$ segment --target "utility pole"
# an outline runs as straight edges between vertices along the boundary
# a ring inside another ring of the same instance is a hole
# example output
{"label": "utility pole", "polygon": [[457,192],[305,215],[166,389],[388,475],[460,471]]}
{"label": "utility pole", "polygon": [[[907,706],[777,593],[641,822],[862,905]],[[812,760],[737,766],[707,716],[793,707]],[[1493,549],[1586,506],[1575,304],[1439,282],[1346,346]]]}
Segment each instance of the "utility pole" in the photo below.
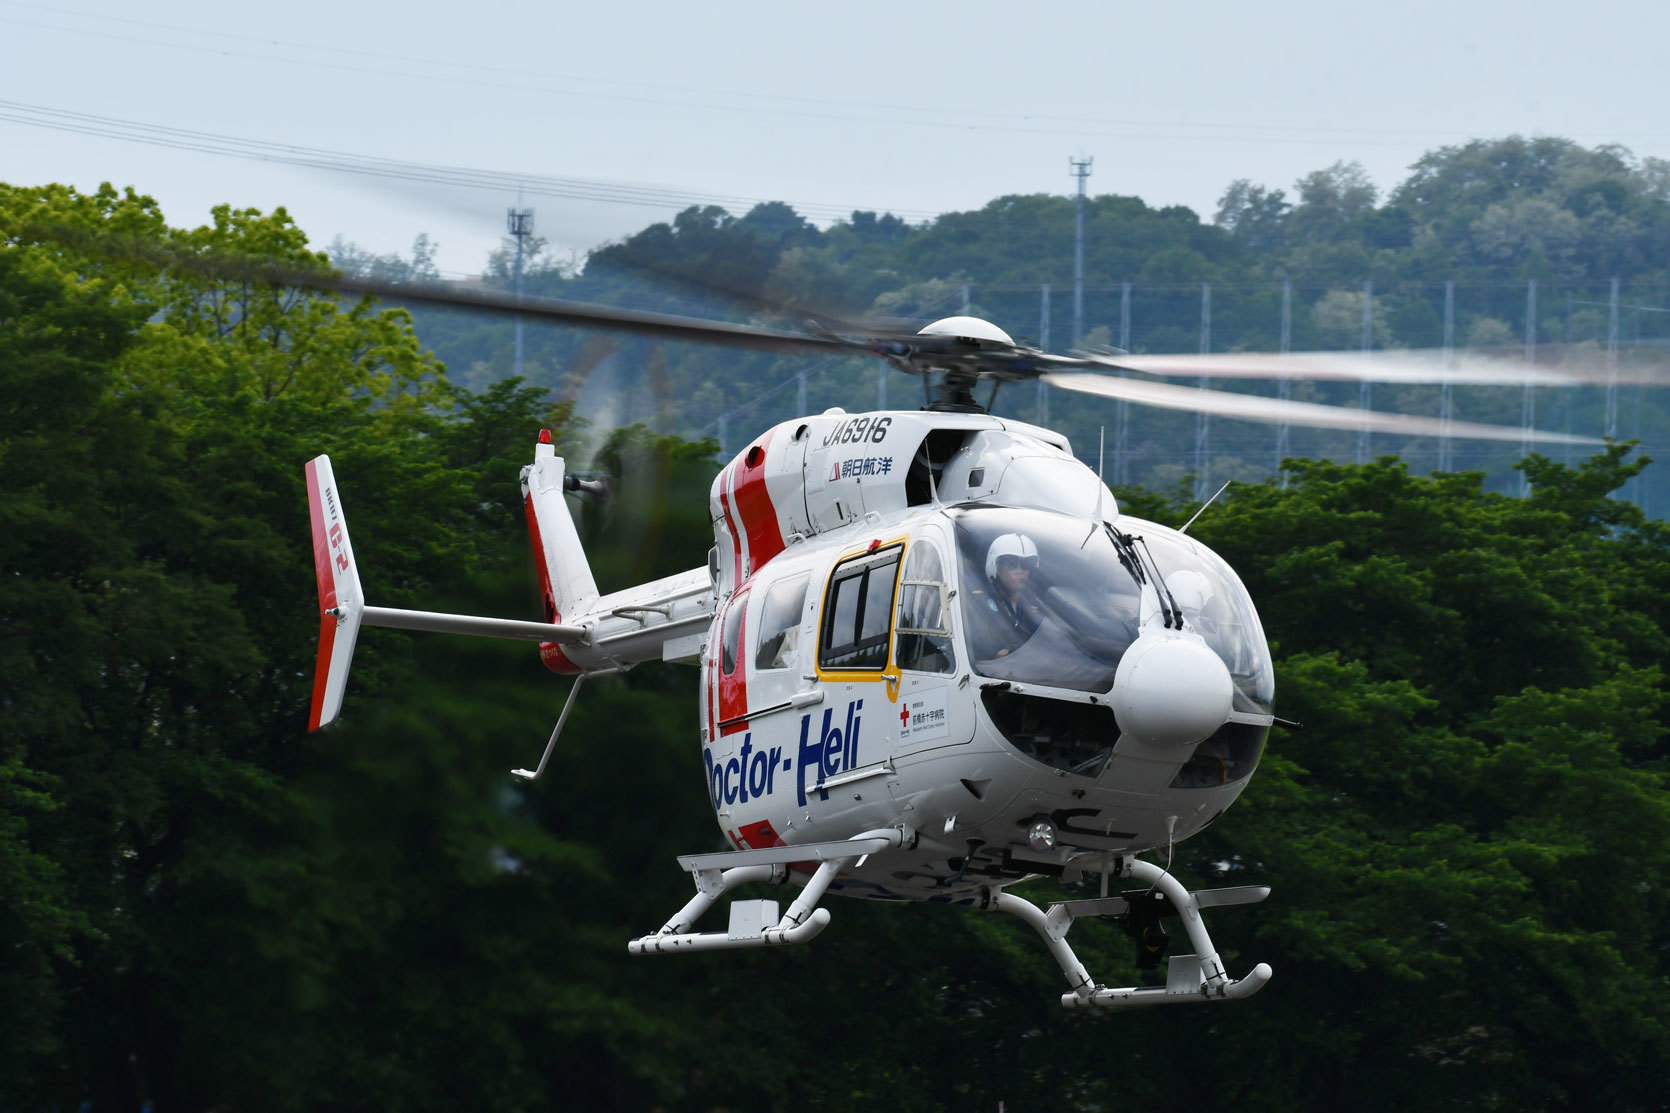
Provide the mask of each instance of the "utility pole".
{"label": "utility pole", "polygon": [[[1280,315],[1279,348],[1281,354],[1286,355],[1291,351],[1291,312],[1292,290],[1291,280],[1284,279],[1282,283],[1282,295]],[[1280,469],[1282,462],[1290,453],[1290,436],[1288,423],[1284,420],[1278,424],[1276,443],[1276,469],[1281,478],[1281,486],[1284,491],[1288,484],[1288,475]],[[1278,381],[1278,397],[1284,402],[1290,400],[1291,380],[1283,378]]]}
{"label": "utility pole", "polygon": [[[1370,453],[1371,434],[1368,427],[1368,414],[1372,407],[1372,384],[1366,377],[1360,385],[1359,405],[1364,414],[1364,423],[1359,432],[1356,461],[1360,465],[1367,463]],[[1360,350],[1366,354],[1371,350],[1373,341],[1373,280],[1365,280],[1361,325]]]}
{"label": "utility pole", "polygon": [[[523,293],[524,242],[533,232],[533,210],[512,208],[507,211],[507,232],[516,239],[516,254],[514,268],[514,292],[519,301]],[[523,322],[519,312],[514,319],[514,375],[521,376],[523,372]]]}
{"label": "utility pole", "polygon": [[1617,436],[1617,357],[1619,334],[1620,279],[1613,276],[1610,285],[1608,338],[1606,364],[1608,372],[1608,379],[1605,397],[1604,435],[1609,439]]}
{"label": "utility pole", "polygon": [[1454,416],[1452,383],[1448,373],[1453,367],[1455,308],[1454,294],[1455,282],[1448,279],[1445,283],[1443,336],[1443,364],[1446,372],[1441,389],[1441,404],[1440,408],[1441,430],[1439,441],[1439,470],[1448,472],[1452,469],[1451,440],[1449,430]]}
{"label": "utility pole", "polygon": [[[1045,282],[1041,285],[1040,306],[1039,345],[1045,352],[1051,349],[1050,331],[1050,307],[1051,285]],[[1035,420],[1037,424],[1047,426],[1049,419],[1049,412],[1047,392],[1048,388],[1040,377],[1036,387],[1037,393],[1035,408]]]}
{"label": "utility pole", "polygon": [[[1129,482],[1126,448],[1129,436],[1129,400],[1121,399],[1117,402],[1116,423],[1115,484],[1125,484]],[[1121,305],[1118,347],[1123,351],[1129,351],[1131,326],[1131,283],[1127,281],[1121,284]],[[1121,372],[1121,377],[1127,377]]]}
{"label": "utility pole", "polygon": [[1080,345],[1084,333],[1083,322],[1083,270],[1086,181],[1090,173],[1094,158],[1070,159],[1071,174],[1077,178],[1077,198],[1074,273],[1074,310],[1072,342],[1074,346]]}
{"label": "utility pole", "polygon": [[[1196,499],[1203,499],[1208,489],[1208,477],[1210,458],[1210,429],[1209,416],[1204,409],[1197,416],[1195,455],[1196,489]],[[1203,281],[1201,291],[1200,332],[1200,353],[1205,356],[1211,352],[1211,284]],[[1201,391],[1210,390],[1210,378],[1203,374],[1198,381],[1198,386]]]}
{"label": "utility pole", "polygon": [[[1533,278],[1528,280],[1524,344],[1524,358],[1528,372],[1535,366],[1537,338],[1537,281]],[[1522,458],[1530,454],[1532,446],[1532,435],[1535,419],[1535,385],[1528,379],[1522,389],[1522,427],[1523,431],[1521,451]],[[1522,471],[1520,478],[1520,495],[1525,498],[1531,493],[1528,473]]]}

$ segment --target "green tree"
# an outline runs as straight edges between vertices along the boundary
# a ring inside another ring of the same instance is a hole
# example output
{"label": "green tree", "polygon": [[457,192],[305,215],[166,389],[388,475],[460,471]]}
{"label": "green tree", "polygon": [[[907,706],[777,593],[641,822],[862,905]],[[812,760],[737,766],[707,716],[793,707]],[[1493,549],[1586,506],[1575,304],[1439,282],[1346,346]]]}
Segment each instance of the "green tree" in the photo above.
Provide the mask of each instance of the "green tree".
{"label": "green tree", "polygon": [[[6,729],[0,761],[9,810],[0,851],[10,899],[0,925],[22,961],[5,976],[17,995],[5,1039],[7,1101],[128,1108],[150,1099],[167,1108],[258,1103],[261,1063],[311,1061],[273,1021],[328,995],[323,987],[364,938],[343,914],[353,894],[332,888],[303,901],[310,876],[306,795],[291,791],[312,750],[298,741],[312,682],[294,651],[316,637],[300,462],[324,448],[353,480],[356,539],[382,599],[409,602],[442,591],[499,551],[478,539],[472,468],[502,464],[497,434],[462,427],[507,420],[523,428],[560,417],[533,396],[462,401],[463,418],[444,421],[449,390],[411,335],[406,316],[279,289],[151,275],[66,247],[61,227],[291,262],[305,257],[305,243],[284,217],[218,210],[214,226],[182,234],[163,228],[148,198],[50,188],[0,195],[7,248],[0,252],[0,362],[5,370],[3,591]],[[362,651],[355,686],[373,692],[413,666],[398,636]],[[48,219],[60,226],[48,240],[33,234]]]}
{"label": "green tree", "polygon": [[1417,480],[1391,459],[1360,467],[1291,461],[1289,488],[1246,487],[1191,531],[1229,557],[1246,581],[1276,642],[1279,708],[1305,729],[1278,735],[1243,802],[1184,855],[1203,874],[1272,883],[1276,897],[1226,929],[1288,980],[1280,995],[1233,1019],[1222,1069],[1255,1073],[1257,1030],[1281,1039],[1290,1069],[1236,1099],[1265,1108],[1560,1107],[1579,1100],[1625,1109],[1652,1108],[1670,1014],[1653,994],[1662,969],[1670,804],[1666,797],[1663,603],[1633,613],[1661,585],[1667,558],[1663,529],[1609,496],[1640,468],[1620,445],[1574,470],[1535,456],[1524,465],[1535,486],[1527,501],[1483,493],[1477,473]]}

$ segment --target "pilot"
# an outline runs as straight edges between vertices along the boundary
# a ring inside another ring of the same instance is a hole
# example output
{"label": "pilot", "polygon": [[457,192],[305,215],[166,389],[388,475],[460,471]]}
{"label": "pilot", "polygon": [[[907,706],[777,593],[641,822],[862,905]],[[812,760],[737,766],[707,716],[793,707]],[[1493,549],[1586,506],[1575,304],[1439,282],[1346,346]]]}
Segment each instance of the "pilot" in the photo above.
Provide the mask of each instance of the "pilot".
{"label": "pilot", "polygon": [[1001,658],[1020,648],[1038,628],[1043,616],[1040,606],[1031,586],[1031,578],[1038,565],[1038,554],[1035,544],[1026,534],[1015,532],[999,536],[988,548],[985,564],[987,584],[972,591],[973,601],[971,620],[972,651],[977,659]]}

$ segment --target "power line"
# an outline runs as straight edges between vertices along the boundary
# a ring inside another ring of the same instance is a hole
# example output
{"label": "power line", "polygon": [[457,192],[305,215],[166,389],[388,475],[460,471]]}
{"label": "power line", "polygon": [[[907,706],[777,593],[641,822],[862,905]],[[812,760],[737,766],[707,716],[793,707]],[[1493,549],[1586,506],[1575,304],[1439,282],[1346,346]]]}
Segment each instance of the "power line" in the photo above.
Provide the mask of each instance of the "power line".
{"label": "power line", "polygon": [[[412,56],[230,32],[11,0],[4,7],[168,32],[170,38],[158,39],[25,19],[0,17],[0,22],[160,47],[426,81],[465,83],[511,90],[734,112],[752,112],[921,127],[1031,134],[1098,134],[1094,129],[1160,129],[1147,135],[1127,130],[1102,130],[1100,134],[1192,141],[1230,133],[1275,142],[1314,142],[1310,137],[1346,136],[1370,146],[1411,146],[1440,137],[1473,138],[1474,132],[1425,129],[1400,129],[1165,119],[1134,119],[1021,111],[970,111],[964,106],[945,108],[805,96],[775,91],[769,93],[623,80],[599,75],[564,75],[505,66],[462,63],[453,59]],[[180,42],[181,35],[283,50],[302,50],[385,63],[423,67],[423,72],[401,72],[265,53],[230,51],[223,47]],[[675,95],[673,99],[600,91],[599,86]],[[468,76],[474,74],[530,79],[536,84],[520,84]],[[1620,139],[1660,138],[1665,132],[1617,133]],[[856,113],[904,114],[890,119]],[[712,103],[713,97],[754,103]],[[1382,141],[1362,140],[1364,135],[1386,137]],[[805,105],[806,109],[782,108],[775,105]],[[709,99],[704,103],[691,101],[692,96]],[[819,106],[838,111],[810,111]]]}
{"label": "power line", "polygon": [[[608,180],[527,175],[391,159],[203,132],[0,99],[0,118],[29,126],[168,148],[397,180],[496,191],[517,191],[540,196],[675,209],[709,205],[745,211],[768,200]],[[800,214],[814,220],[840,220],[865,207],[809,202],[788,202]],[[887,210],[906,221],[929,221],[940,214],[917,210]]]}

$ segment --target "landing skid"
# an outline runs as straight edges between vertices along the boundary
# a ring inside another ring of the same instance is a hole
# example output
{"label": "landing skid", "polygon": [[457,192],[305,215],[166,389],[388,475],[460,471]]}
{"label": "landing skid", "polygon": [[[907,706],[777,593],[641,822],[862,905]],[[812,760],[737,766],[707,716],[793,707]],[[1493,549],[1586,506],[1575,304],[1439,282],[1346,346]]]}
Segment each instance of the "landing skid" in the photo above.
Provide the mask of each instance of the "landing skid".
{"label": "landing skid", "polygon": [[[681,857],[678,862],[692,874],[698,893],[656,932],[628,942],[631,955],[751,948],[807,943],[830,923],[831,913],[817,905],[839,872],[881,850],[914,845],[915,833],[901,827],[870,831],[849,840]],[[1077,917],[1127,915],[1132,909],[1125,897],[1109,896],[1051,904],[1048,910],[994,886],[981,889],[980,907],[1020,917],[1036,930],[1064,972],[1071,989],[1060,1001],[1067,1008],[1120,1007],[1243,999],[1257,992],[1271,978],[1271,967],[1261,963],[1242,979],[1230,980],[1199,914],[1203,908],[1255,903],[1268,897],[1269,887],[1253,886],[1191,892],[1161,867],[1132,858],[1117,858],[1110,875],[1132,878],[1164,896],[1183,924],[1196,953],[1169,957],[1165,986],[1110,988],[1094,982],[1065,939]],[[727,931],[696,933],[689,930],[724,894],[745,883],[786,881],[791,863],[819,863],[800,895],[780,917],[775,899],[731,901]]]}
{"label": "landing skid", "polygon": [[[693,875],[698,893],[657,932],[629,941],[629,954],[645,954],[746,948],[804,943],[818,935],[831,920],[830,911],[816,906],[842,867],[861,863],[873,852],[914,842],[914,835],[899,827],[867,832],[850,840],[681,857],[677,861]],[[756,882],[782,883],[787,877],[789,863],[820,863],[799,896],[779,919],[777,900],[732,901],[727,932],[693,933],[688,930],[720,897],[741,884]]]}
{"label": "landing skid", "polygon": [[1108,988],[1094,982],[1065,939],[1074,919],[1087,915],[1121,915],[1131,910],[1126,898],[1115,896],[1055,903],[1046,911],[1031,902],[997,889],[983,890],[982,907],[1014,915],[1032,925],[1064,972],[1072,991],[1061,996],[1061,1004],[1068,1008],[1122,1007],[1244,999],[1257,992],[1272,977],[1271,966],[1260,962],[1242,979],[1230,980],[1212,943],[1200,913],[1201,908],[1255,903],[1269,896],[1269,887],[1253,886],[1191,892],[1161,867],[1132,858],[1117,859],[1112,874],[1146,883],[1166,897],[1182,921],[1195,953],[1169,957],[1165,986]]}

